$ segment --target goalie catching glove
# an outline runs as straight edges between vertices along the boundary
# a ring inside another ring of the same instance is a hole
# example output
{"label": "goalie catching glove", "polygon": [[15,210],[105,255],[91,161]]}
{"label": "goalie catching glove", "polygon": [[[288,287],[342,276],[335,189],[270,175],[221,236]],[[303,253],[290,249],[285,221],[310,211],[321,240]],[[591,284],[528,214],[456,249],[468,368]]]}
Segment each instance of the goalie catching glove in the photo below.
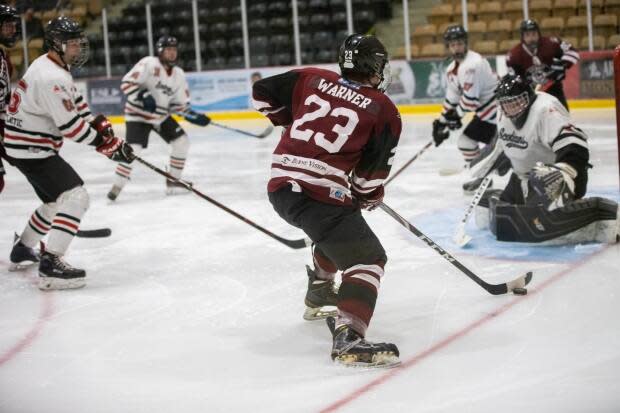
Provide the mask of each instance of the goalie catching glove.
{"label": "goalie catching glove", "polygon": [[101,139],[96,146],[96,151],[106,156],[114,161],[127,163],[131,163],[135,158],[131,146],[121,139],[115,136],[110,122],[105,116],[100,114],[92,122],[92,126],[98,133]]}
{"label": "goalie catching glove", "polygon": [[198,113],[190,109],[187,109],[183,114],[185,120],[191,123],[201,126],[206,126],[212,121],[209,117],[204,114]]}
{"label": "goalie catching glove", "polygon": [[575,185],[574,181],[577,176],[577,170],[570,165],[562,162],[551,165],[544,164],[539,162],[529,173],[529,184],[534,193],[528,199],[528,204],[541,205],[550,211],[563,206],[575,199]]}

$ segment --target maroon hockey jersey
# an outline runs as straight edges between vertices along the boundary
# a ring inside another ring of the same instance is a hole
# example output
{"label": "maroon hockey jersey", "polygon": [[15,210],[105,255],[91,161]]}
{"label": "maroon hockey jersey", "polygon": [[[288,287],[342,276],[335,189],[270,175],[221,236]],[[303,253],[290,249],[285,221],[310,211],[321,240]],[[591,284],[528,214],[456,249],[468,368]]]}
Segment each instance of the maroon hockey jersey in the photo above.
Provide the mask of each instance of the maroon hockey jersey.
{"label": "maroon hockey jersey", "polygon": [[263,79],[253,85],[253,99],[254,107],[269,118],[274,125],[281,125],[286,128],[273,154],[268,191],[273,192],[291,182],[295,189],[301,187],[308,196],[323,202],[339,205],[350,205],[353,197],[368,197],[383,189],[383,183],[389,173],[402,128],[400,116],[395,106],[387,96],[376,89],[348,81],[332,71],[315,68],[304,68]]}
{"label": "maroon hockey jersey", "polygon": [[567,69],[569,68],[579,60],[579,55],[572,45],[555,37],[541,37],[539,43],[536,53],[532,53],[523,43],[518,44],[509,51],[506,61],[508,67],[513,70],[517,74],[537,85],[545,83],[552,63],[554,58],[561,59]]}

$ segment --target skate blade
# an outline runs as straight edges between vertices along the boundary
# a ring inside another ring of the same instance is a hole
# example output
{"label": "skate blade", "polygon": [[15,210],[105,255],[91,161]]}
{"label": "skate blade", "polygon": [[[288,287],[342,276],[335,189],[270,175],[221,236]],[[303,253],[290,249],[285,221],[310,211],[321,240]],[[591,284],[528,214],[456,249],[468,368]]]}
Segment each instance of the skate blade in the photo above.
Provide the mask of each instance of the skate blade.
{"label": "skate blade", "polygon": [[337,356],[334,360],[335,364],[342,366],[351,368],[372,369],[386,369],[393,368],[401,364],[400,358],[391,352],[382,352],[373,355],[370,362],[360,360],[357,354],[348,354]]}
{"label": "skate blade", "polygon": [[86,284],[85,278],[67,279],[63,279],[51,277],[40,277],[38,283],[38,288],[43,291],[54,290],[77,289],[84,287]]}
{"label": "skate blade", "polygon": [[11,263],[9,266],[8,271],[11,272],[17,272],[26,270],[30,268],[35,264],[38,264],[38,262],[30,261],[23,261],[25,262],[17,263]]}
{"label": "skate blade", "polygon": [[333,306],[324,306],[322,307],[313,308],[311,307],[306,307],[303,317],[305,320],[312,321],[317,320],[321,320],[325,319],[329,317],[337,317],[337,308]]}

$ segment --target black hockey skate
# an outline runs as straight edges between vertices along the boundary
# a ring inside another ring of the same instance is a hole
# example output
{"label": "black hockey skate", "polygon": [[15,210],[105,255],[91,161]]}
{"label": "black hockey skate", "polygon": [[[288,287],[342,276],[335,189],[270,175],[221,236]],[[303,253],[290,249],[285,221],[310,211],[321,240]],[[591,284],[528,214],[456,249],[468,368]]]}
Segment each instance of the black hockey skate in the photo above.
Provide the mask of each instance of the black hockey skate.
{"label": "black hockey skate", "polygon": [[27,268],[40,261],[40,256],[39,252],[32,248],[28,247],[21,242],[19,236],[15,233],[13,247],[10,254],[10,260],[9,271],[18,271],[23,270]]}
{"label": "black hockey skate", "polygon": [[316,320],[323,319],[330,316],[336,316],[337,312],[337,288],[334,281],[330,281],[318,279],[314,271],[308,266],[306,266],[308,278],[308,287],[305,299],[306,309],[303,316],[304,320]]}
{"label": "black hockey skate", "polygon": [[84,287],[86,283],[85,280],[86,274],[84,270],[72,267],[64,261],[61,257],[45,251],[41,256],[41,260],[39,264],[39,289],[44,290],[74,289]]}
{"label": "black hockey skate", "polygon": [[187,186],[192,187],[193,183],[185,181],[178,182],[166,180],[166,194],[169,195],[186,194],[190,192]]}
{"label": "black hockey skate", "polygon": [[326,320],[328,326],[333,336],[333,345],[331,353],[332,360],[338,364],[348,367],[383,368],[389,368],[394,367],[400,364],[399,355],[399,351],[396,345],[391,343],[372,343],[367,341],[347,325],[343,325],[335,329],[336,320],[332,317],[328,317]]}
{"label": "black hockey skate", "polygon": [[121,187],[115,185],[114,184],[109,192],[108,191],[107,198],[111,201],[115,201],[120,193],[122,189]]}

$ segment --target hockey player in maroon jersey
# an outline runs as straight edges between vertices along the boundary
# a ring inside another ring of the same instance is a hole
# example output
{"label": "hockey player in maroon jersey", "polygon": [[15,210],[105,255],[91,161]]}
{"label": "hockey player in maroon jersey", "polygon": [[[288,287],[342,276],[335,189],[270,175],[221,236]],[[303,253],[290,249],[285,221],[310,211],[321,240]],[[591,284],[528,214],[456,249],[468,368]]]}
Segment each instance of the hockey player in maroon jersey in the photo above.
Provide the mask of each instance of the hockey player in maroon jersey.
{"label": "hockey player in maroon jersey", "polygon": [[[114,135],[109,121],[102,115],[93,117],[87,104],[77,90],[70,72],[71,68],[81,66],[88,58],[88,42],[79,24],[69,18],[62,16],[52,20],[46,27],[44,42],[48,52],[34,60],[13,92],[7,111],[4,139],[4,148],[11,163],[25,175],[42,203],[32,215],[22,234],[16,241],[10,255],[12,267],[16,269],[25,264],[39,262],[39,288],[43,290],[77,288],[84,286],[86,274],[84,270],[70,266],[63,257],[78,230],[81,219],[89,206],[89,196],[79,175],[59,154],[65,139],[94,146],[98,152],[114,160],[130,161],[132,148]],[[48,237],[47,246],[39,259],[34,249],[47,233]]]}
{"label": "hockey player in maroon jersey", "polygon": [[562,82],[565,77],[567,70],[579,60],[579,55],[572,45],[558,38],[542,36],[537,22],[531,19],[522,21],[520,28],[522,42],[509,51],[506,61],[510,73],[519,75],[530,82],[539,89],[554,96],[568,109],[567,103],[563,88]]}
{"label": "hockey player in maroon jersey", "polygon": [[7,5],[0,5],[0,44],[3,46],[0,50],[0,192],[2,192],[4,185],[4,178],[5,172],[2,160],[5,154],[2,142],[4,134],[4,125],[6,114],[6,108],[10,99],[10,85],[12,70],[12,66],[9,58],[8,51],[3,48],[13,47],[19,37],[21,28],[19,15],[16,9]]}
{"label": "hockey player in maroon jersey", "polygon": [[[384,367],[398,364],[399,351],[393,343],[369,343],[364,338],[373,313],[387,257],[381,244],[362,216],[361,209],[371,209],[381,203],[384,193],[383,182],[388,176],[401,131],[401,119],[396,107],[384,93],[390,78],[387,52],[379,40],[373,36],[355,34],[348,37],[340,47],[339,62],[342,75],[326,70],[315,68],[298,69],[257,81],[253,87],[254,107],[269,118],[274,125],[284,126],[285,130],[273,154],[270,180],[268,184],[269,199],[280,216],[292,225],[302,229],[314,242],[313,255],[314,269],[307,268],[309,280],[305,302],[308,309],[303,318],[312,319],[326,316],[320,309],[325,306],[337,306],[336,317],[326,318],[333,334],[332,359],[342,364]],[[338,270],[342,270],[342,282],[336,294],[333,280]]]}

